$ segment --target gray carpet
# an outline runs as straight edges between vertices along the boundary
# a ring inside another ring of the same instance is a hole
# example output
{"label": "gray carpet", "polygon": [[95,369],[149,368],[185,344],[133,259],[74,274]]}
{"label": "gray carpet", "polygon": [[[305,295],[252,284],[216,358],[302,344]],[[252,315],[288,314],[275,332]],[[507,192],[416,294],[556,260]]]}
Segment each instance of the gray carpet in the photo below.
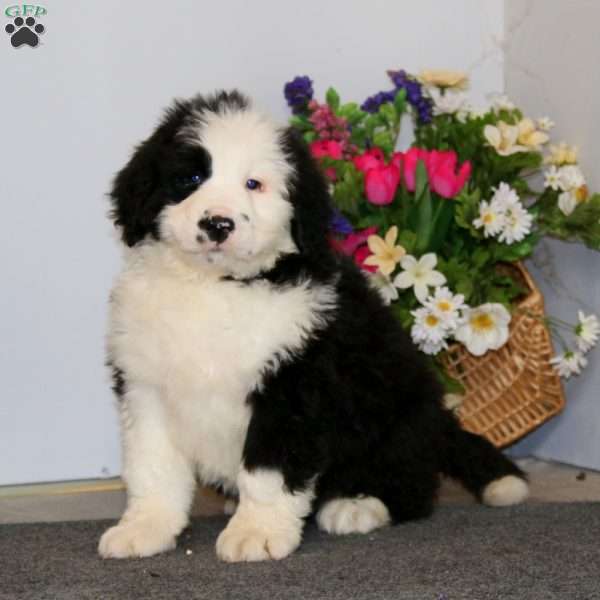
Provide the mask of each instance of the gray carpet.
{"label": "gray carpet", "polygon": [[107,521],[11,525],[0,526],[0,599],[172,599],[283,600],[300,599],[455,600],[520,599],[559,600],[600,599],[600,504],[533,504],[507,509],[491,509],[478,506],[441,506],[432,519],[380,530],[366,536],[331,537],[318,531],[313,524],[308,526],[303,545],[294,555],[280,562],[226,565],[215,558],[214,544],[226,518],[197,519],[181,536],[178,549],[165,555],[139,560],[100,560],[95,547]]}

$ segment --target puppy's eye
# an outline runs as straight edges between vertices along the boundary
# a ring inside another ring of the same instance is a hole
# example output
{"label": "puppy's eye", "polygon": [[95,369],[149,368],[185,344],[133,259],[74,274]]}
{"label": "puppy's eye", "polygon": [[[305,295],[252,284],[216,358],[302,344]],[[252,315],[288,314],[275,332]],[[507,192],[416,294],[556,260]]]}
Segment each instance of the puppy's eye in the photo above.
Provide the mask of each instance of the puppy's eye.
{"label": "puppy's eye", "polygon": [[191,175],[178,176],[174,178],[173,183],[176,191],[181,192],[190,192],[196,189],[203,181],[203,177],[199,174],[193,174]]}
{"label": "puppy's eye", "polygon": [[255,179],[248,179],[246,182],[246,188],[250,190],[259,190],[259,192],[262,188],[262,183],[259,181]]}

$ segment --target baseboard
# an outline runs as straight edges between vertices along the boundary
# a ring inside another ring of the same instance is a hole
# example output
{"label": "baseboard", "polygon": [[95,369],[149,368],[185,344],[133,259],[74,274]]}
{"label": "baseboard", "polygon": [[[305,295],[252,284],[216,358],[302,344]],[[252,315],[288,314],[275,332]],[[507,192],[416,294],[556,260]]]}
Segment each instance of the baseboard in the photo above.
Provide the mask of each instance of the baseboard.
{"label": "baseboard", "polygon": [[62,495],[68,494],[91,493],[97,492],[118,491],[125,490],[124,485],[121,479],[117,478],[89,480],[82,480],[19,485],[9,486],[0,486],[0,498],[23,496]]}

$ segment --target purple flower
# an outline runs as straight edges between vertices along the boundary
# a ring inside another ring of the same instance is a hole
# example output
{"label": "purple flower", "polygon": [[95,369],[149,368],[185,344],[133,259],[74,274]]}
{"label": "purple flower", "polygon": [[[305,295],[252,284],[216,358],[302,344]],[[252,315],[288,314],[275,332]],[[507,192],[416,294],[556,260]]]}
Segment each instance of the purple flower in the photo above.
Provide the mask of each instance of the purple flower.
{"label": "purple flower", "polygon": [[382,91],[366,99],[361,106],[361,110],[371,113],[376,113],[382,105],[389,102],[393,102],[394,98],[395,98],[396,90],[392,90],[390,91]]}
{"label": "purple flower", "polygon": [[291,81],[286,83],[284,87],[284,95],[288,104],[292,109],[292,113],[296,114],[303,111],[310,100],[312,99],[313,95],[312,80],[307,76],[297,76]]}
{"label": "purple flower", "polygon": [[417,120],[420,124],[426,124],[431,122],[433,106],[431,101],[423,96],[421,84],[415,79],[411,77],[403,70],[391,71],[386,72],[394,84],[397,90],[404,89],[406,92],[406,98],[413,108],[416,114]]}
{"label": "purple flower", "polygon": [[433,105],[430,100],[425,98],[421,98],[421,100],[417,103],[415,107],[417,111],[417,116],[419,124],[426,124],[430,123],[433,117]]}
{"label": "purple flower", "polygon": [[345,235],[348,235],[353,232],[353,228],[350,222],[342,214],[339,210],[334,210],[334,213],[330,222],[330,228],[333,232]]}
{"label": "purple flower", "polygon": [[406,72],[403,70],[394,71],[390,70],[386,72],[394,84],[396,88],[403,88],[408,80]]}

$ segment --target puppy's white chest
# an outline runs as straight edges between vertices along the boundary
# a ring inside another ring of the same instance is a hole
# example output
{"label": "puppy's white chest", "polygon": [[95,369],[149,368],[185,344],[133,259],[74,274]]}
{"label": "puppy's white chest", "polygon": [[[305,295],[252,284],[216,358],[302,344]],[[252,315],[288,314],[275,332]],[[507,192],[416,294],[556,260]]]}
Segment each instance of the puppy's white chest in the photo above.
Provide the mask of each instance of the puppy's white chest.
{"label": "puppy's white chest", "polygon": [[332,291],[328,288],[291,287],[285,290],[275,289],[267,283],[244,284],[202,278],[193,273],[173,269],[158,260],[145,260],[126,270],[113,291],[108,345],[110,358],[124,373],[127,382],[150,386],[159,391],[171,437],[180,449],[196,463],[202,477],[207,481],[233,481],[237,473],[250,414],[245,398],[258,385],[266,368],[275,369],[281,358],[300,349],[313,329],[318,326],[332,301]]}

